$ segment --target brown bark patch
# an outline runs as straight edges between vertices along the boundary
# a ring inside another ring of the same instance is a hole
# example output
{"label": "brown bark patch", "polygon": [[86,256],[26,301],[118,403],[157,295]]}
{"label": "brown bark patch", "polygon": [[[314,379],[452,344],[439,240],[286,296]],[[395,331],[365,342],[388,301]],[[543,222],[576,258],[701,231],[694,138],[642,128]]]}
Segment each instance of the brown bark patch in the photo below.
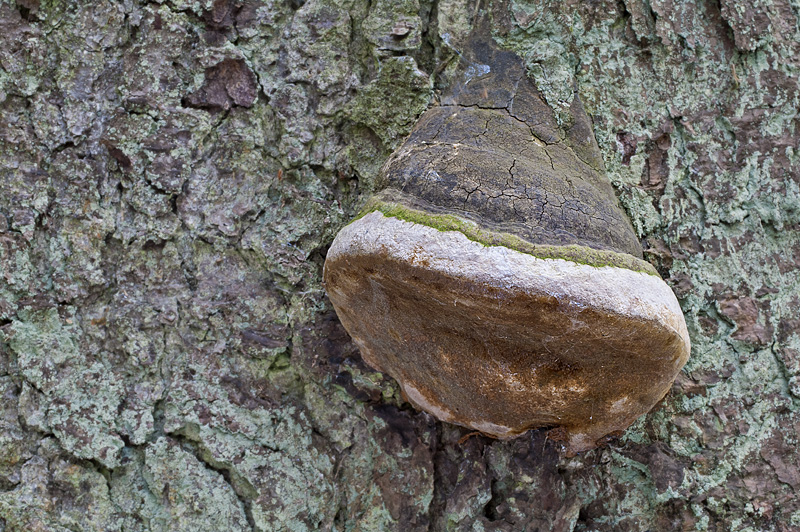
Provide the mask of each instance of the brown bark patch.
{"label": "brown bark patch", "polygon": [[251,107],[256,100],[258,88],[256,78],[243,59],[227,59],[207,69],[205,73],[205,81],[202,87],[186,98],[186,106],[203,109],[215,112],[228,110],[233,106]]}

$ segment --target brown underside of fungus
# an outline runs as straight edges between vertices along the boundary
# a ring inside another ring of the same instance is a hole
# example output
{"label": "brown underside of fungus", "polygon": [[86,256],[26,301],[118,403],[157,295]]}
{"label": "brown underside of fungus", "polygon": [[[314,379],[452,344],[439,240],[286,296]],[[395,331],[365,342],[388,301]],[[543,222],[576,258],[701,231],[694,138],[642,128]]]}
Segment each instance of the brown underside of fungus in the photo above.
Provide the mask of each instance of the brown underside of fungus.
{"label": "brown underside of fungus", "polygon": [[441,419],[500,438],[512,438],[534,428],[554,427],[572,453],[596,447],[608,434],[617,434],[654,406],[667,392],[689,355],[690,343],[682,312],[672,291],[642,257],[642,248],[608,181],[589,121],[576,95],[571,107],[571,125],[561,128],[516,54],[498,49],[488,36],[474,35],[469,41],[457,77],[439,105],[425,112],[404,144],[390,158],[381,171],[381,191],[370,199],[360,216],[338,234],[329,251],[323,272],[327,291],[341,321],[371,366],[396,378],[411,404]]}

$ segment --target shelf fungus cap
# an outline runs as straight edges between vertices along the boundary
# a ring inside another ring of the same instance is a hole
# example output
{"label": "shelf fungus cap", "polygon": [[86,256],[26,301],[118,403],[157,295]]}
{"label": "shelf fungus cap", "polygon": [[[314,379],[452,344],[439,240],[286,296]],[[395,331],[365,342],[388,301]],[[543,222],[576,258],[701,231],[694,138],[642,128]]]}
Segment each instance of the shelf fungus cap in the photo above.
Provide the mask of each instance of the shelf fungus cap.
{"label": "shelf fungus cap", "polygon": [[326,289],[339,317],[369,365],[396,378],[409,402],[443,421],[465,426],[498,438],[512,438],[534,428],[548,427],[573,453],[596,447],[607,435],[617,435],[664,397],[689,355],[690,345],[684,318],[674,294],[651,265],[643,260],[641,247],[606,177],[587,117],[576,96],[572,123],[561,129],[516,55],[496,48],[489,37],[474,36],[466,50],[464,64],[441,104],[425,112],[404,144],[390,158],[381,171],[382,190],[369,201],[358,218],[340,231],[327,254],[324,272]]}

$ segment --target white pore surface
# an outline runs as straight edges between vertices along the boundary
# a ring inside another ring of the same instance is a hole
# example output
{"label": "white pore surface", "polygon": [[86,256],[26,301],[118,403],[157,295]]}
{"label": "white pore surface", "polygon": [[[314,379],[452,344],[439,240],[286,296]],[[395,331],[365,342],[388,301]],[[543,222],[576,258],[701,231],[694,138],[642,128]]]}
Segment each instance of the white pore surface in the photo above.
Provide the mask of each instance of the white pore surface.
{"label": "white pore surface", "polygon": [[[430,227],[386,216],[375,210],[340,230],[328,253],[328,260],[338,259],[379,252],[409,263],[425,263],[428,268],[449,276],[465,278],[510,290],[548,294],[577,307],[589,307],[647,321],[655,321],[679,334],[684,341],[688,356],[690,343],[683,315],[675,295],[664,281],[653,275],[612,266],[596,267],[561,259],[542,259],[501,246],[488,246],[472,241],[458,231],[440,231]],[[686,361],[684,357],[675,362],[680,366]]]}

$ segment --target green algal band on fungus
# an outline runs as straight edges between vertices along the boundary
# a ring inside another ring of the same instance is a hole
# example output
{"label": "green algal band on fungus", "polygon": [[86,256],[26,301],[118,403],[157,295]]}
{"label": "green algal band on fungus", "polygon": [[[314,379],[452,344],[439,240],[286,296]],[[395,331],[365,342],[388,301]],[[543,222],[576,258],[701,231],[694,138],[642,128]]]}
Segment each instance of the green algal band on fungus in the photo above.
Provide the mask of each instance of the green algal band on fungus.
{"label": "green algal band on fungus", "polygon": [[480,228],[475,222],[449,214],[432,214],[397,203],[384,201],[373,197],[361,210],[353,222],[372,212],[379,211],[385,216],[430,227],[439,231],[458,231],[470,240],[486,246],[501,246],[542,259],[561,259],[595,267],[617,267],[660,277],[656,270],[650,263],[627,254],[604,250],[600,250],[578,245],[567,245],[561,246],[533,244],[511,234],[492,231]]}

